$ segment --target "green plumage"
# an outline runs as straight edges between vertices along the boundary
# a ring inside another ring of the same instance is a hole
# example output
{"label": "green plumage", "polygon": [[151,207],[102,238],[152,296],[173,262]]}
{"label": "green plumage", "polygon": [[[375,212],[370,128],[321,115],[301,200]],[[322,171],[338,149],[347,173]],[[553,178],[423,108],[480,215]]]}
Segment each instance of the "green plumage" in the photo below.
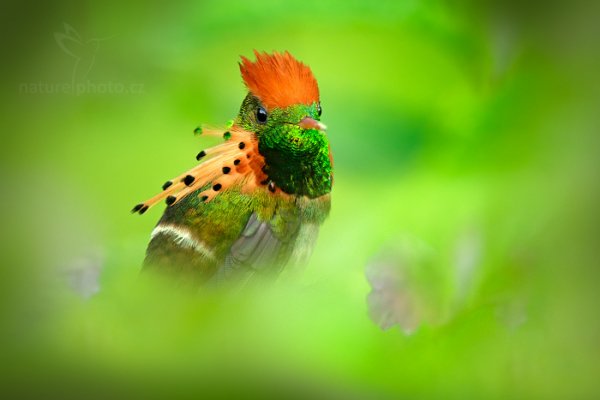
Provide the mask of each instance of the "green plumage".
{"label": "green plumage", "polygon": [[286,193],[304,195],[315,198],[331,192],[331,167],[326,136],[316,129],[301,130],[297,125],[286,124],[275,128],[273,134],[263,136],[259,143],[259,151],[265,158],[267,162],[266,174]]}
{"label": "green plumage", "polygon": [[192,283],[238,279],[246,280],[255,275],[276,275],[286,263],[302,263],[310,253],[320,226],[329,213],[332,171],[327,136],[319,129],[302,129],[298,124],[302,118],[309,117],[318,122],[320,115],[320,105],[316,103],[270,110],[266,122],[257,121],[257,112],[263,107],[257,98],[250,94],[244,100],[235,124],[256,135],[259,150],[266,164],[261,168],[270,181],[286,195],[275,195],[262,187],[250,193],[243,192],[238,184],[220,192],[209,202],[203,202],[197,194],[210,187],[201,188],[166,209],[155,230],[147,250],[145,269],[168,272]]}
{"label": "green plumage", "polygon": [[196,194],[200,191],[188,196],[180,202],[166,209],[158,224],[187,228],[194,237],[212,253],[213,257],[203,256],[191,248],[179,245],[168,235],[159,235],[153,238],[148,247],[145,262],[145,268],[163,271],[194,282],[204,282],[215,276],[229,254],[232,246],[240,237],[252,214],[256,214],[258,220],[266,223],[280,244],[274,253],[265,258],[265,262],[273,265],[246,265],[242,268],[255,268],[270,274],[278,271],[283,264],[287,263],[295,248],[299,253],[303,247],[312,247],[314,238],[302,237],[298,240],[302,225],[310,225],[319,226],[327,217],[330,207],[330,201],[296,198],[292,201],[265,194],[250,195],[241,193],[235,188],[222,193],[209,203],[202,203]]}

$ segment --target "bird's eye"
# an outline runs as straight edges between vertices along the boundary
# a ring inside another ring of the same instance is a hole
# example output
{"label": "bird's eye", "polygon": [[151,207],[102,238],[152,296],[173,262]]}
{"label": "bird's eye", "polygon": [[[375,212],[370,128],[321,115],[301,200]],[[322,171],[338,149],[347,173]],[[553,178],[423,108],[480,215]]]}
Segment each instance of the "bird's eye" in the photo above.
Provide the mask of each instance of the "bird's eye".
{"label": "bird's eye", "polygon": [[322,108],[320,102],[317,106],[317,111],[319,118],[322,114]]}
{"label": "bird's eye", "polygon": [[267,120],[268,115],[267,114],[266,110],[262,107],[258,107],[256,114],[257,121],[262,124],[264,124]]}

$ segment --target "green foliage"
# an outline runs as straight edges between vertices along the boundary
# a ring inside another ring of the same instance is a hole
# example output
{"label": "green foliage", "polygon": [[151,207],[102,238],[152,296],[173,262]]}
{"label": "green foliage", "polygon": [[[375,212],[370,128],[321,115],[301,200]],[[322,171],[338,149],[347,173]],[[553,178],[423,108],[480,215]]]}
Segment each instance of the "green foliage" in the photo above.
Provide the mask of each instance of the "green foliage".
{"label": "green foliage", "polygon": [[[597,128],[599,55],[597,22],[592,11],[578,2],[567,5],[548,2],[542,7],[507,2],[430,2],[184,2],[153,9],[142,2],[58,3],[37,8],[6,6],[14,16],[3,25],[15,45],[3,66],[3,141],[1,161],[5,195],[0,301],[4,392],[63,397],[70,393],[127,394],[141,390],[149,395],[314,397],[503,398],[588,398],[598,396],[600,322],[598,318],[598,139]],[[321,89],[323,116],[335,160],[331,215],[323,226],[311,263],[303,272],[287,271],[278,283],[231,293],[211,289],[193,294],[139,274],[148,237],[161,212],[153,209],[141,217],[128,214],[130,207],[156,191],[165,180],[193,166],[195,153],[213,143],[192,133],[200,123],[219,125],[235,116],[245,95],[236,61],[253,50],[288,50],[312,68]],[[81,41],[107,37],[80,57],[92,63],[86,76],[54,40],[53,33],[65,30],[63,20],[76,29]],[[387,283],[371,297],[398,325],[384,331],[371,320],[367,301],[373,282]]]}

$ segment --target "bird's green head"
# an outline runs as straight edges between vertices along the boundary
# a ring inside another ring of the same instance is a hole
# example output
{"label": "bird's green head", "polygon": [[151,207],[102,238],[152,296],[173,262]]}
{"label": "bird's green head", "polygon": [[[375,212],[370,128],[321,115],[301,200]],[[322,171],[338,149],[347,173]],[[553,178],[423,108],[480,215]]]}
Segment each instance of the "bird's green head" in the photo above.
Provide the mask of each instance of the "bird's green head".
{"label": "bird's green head", "polygon": [[243,56],[240,65],[241,73],[249,92],[243,102],[236,120],[237,125],[256,134],[260,153],[266,159],[264,171],[277,187],[289,194],[303,195],[313,198],[327,194],[331,191],[332,179],[332,160],[324,125],[320,122],[322,111],[317,83],[310,69],[286,52],[269,54],[255,52],[257,60],[252,62]]}

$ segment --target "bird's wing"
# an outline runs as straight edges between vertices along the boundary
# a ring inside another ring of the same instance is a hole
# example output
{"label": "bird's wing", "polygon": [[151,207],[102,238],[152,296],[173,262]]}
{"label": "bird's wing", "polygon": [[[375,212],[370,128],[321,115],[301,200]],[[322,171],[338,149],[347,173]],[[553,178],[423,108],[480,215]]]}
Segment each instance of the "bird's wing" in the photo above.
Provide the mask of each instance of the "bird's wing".
{"label": "bird's wing", "polygon": [[297,214],[290,212],[276,212],[270,220],[261,220],[256,212],[252,214],[240,236],[233,244],[223,264],[217,272],[215,279],[220,282],[235,279],[245,281],[256,275],[277,275],[285,265],[293,251],[295,241],[299,231],[300,223]]}

